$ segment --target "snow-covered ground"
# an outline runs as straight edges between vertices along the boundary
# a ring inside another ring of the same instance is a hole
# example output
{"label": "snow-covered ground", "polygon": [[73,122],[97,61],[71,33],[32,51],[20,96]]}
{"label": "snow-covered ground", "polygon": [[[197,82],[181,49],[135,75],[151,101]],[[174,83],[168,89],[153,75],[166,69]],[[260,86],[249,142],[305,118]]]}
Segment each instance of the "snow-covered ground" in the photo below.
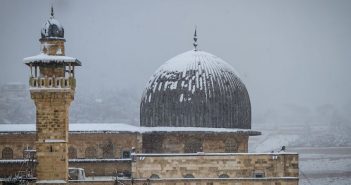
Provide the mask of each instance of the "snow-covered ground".
{"label": "snow-covered ground", "polygon": [[[262,135],[251,137],[249,143],[249,152],[266,152],[274,150],[275,151],[280,150],[281,146],[286,146],[288,152],[295,152],[299,153],[300,183],[302,185],[351,185],[351,146],[339,147],[325,147],[317,146],[313,147],[301,146],[296,146],[296,143],[300,143],[304,140],[308,141],[309,137],[304,134],[304,127],[300,128],[296,127],[289,129],[284,128],[268,127],[266,125],[258,128],[254,128],[255,130],[262,131]],[[318,135],[318,132],[313,132],[314,136],[320,137],[320,141],[324,139],[323,134]]]}
{"label": "snow-covered ground", "polygon": [[320,185],[351,185],[351,147],[337,147],[315,148],[305,148],[291,148],[292,152],[293,151],[299,152],[300,162],[300,184],[305,185],[309,185],[313,184]]}

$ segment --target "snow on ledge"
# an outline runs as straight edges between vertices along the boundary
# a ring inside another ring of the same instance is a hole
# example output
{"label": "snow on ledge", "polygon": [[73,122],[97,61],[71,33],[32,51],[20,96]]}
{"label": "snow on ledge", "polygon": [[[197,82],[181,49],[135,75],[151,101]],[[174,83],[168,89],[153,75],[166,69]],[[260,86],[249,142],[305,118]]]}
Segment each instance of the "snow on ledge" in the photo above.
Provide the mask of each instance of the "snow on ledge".
{"label": "snow on ledge", "polygon": [[[18,163],[23,164],[24,162],[28,162],[31,160],[27,159],[0,159],[0,164],[12,164],[16,163],[14,164]],[[36,160],[33,161],[36,162]]]}
{"label": "snow on ledge", "polygon": [[109,163],[114,162],[130,162],[131,160],[131,158],[115,158],[111,159],[69,159],[69,162],[72,163],[81,163],[84,162],[82,163],[86,162],[84,163],[95,162],[111,162]]}
{"label": "snow on ledge", "polygon": [[[158,179],[152,178],[134,178],[133,181],[143,181],[141,182],[150,181],[156,181],[154,182],[160,181],[158,182],[165,181],[177,181],[181,180],[192,181],[199,181],[204,180],[215,181],[219,180],[220,181],[227,181],[240,180],[238,181],[244,180],[242,181],[249,180],[261,181],[274,180],[298,180],[299,178],[300,177],[283,176],[281,177],[262,177],[258,178],[254,177],[236,177],[222,178],[216,177],[212,178],[208,177],[200,178],[202,177],[188,178],[182,178],[184,177],[176,178],[178,177],[170,178],[162,178],[162,177]],[[69,180],[69,182],[77,183],[92,182],[103,182],[114,181],[116,180],[115,176],[95,176],[94,179],[88,178],[84,180]],[[127,178],[118,178],[116,179],[120,182],[129,182],[133,179]]]}
{"label": "snow on ledge", "polygon": [[[172,181],[185,180],[189,181],[206,180],[218,180],[223,181],[242,180],[254,180],[258,181],[275,180],[283,180],[281,179],[288,180],[297,180],[300,178],[298,177],[285,176],[281,177],[241,177],[236,177],[222,178],[216,177],[212,178],[208,177],[200,178],[202,177],[188,178],[182,178],[184,177],[179,178],[175,177],[176,178],[161,178],[157,179],[153,178],[147,179],[139,178],[135,178],[132,180],[137,181],[143,181],[147,180],[154,181]],[[132,179],[117,179],[120,181],[129,181]]]}
{"label": "snow on ledge", "polygon": [[23,60],[25,63],[36,62],[54,62],[52,61],[59,62],[76,62],[77,60],[76,58],[65,56],[49,55],[42,53],[41,54],[29,57],[24,58]]}
{"label": "snow on ledge", "polygon": [[[116,163],[121,162],[129,162],[133,159],[129,158],[119,158],[107,159],[101,158],[103,159],[68,159],[69,163],[90,163],[103,162],[107,162],[111,163],[114,162]],[[36,162],[38,161],[34,159],[33,161],[32,161],[28,159],[0,159],[0,164],[22,164],[26,162]]]}
{"label": "snow on ledge", "polygon": [[40,180],[35,182],[37,183],[35,184],[66,184],[67,182],[63,180]]}
{"label": "snow on ledge", "polygon": [[212,153],[198,152],[196,153],[131,153],[132,156],[137,157],[168,157],[187,156],[240,156],[245,155],[243,156],[264,155],[269,155],[273,156],[284,155],[296,155],[299,153],[293,152],[284,152],[266,153]]}
{"label": "snow on ledge", "polygon": [[42,91],[51,92],[68,92],[72,91],[72,88],[70,87],[29,87],[29,90],[32,92],[38,92]]}
{"label": "snow on ledge", "polygon": [[63,143],[67,141],[60,139],[59,139],[45,139],[44,142],[47,143]]}
{"label": "snow on ledge", "polygon": [[[74,123],[69,125],[69,131],[72,133],[114,133],[125,132],[140,133],[163,132],[200,132],[223,133],[232,133],[254,135],[260,135],[260,132],[249,129],[224,128],[216,128],[194,127],[141,127],[127,124],[119,123]],[[35,124],[1,124],[0,129],[0,133],[15,132],[36,132]]]}

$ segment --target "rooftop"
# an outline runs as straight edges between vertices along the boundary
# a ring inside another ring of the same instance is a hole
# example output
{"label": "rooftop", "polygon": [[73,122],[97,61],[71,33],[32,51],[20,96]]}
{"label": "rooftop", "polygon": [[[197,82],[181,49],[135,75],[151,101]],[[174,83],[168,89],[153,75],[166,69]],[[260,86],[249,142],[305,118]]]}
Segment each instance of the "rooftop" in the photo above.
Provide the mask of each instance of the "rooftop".
{"label": "rooftop", "polygon": [[[214,133],[219,132],[233,133],[255,135],[260,135],[261,133],[257,131],[254,131],[250,129],[244,129],[222,128],[216,128],[194,127],[141,127],[127,124],[119,123],[73,123],[69,125],[69,131],[75,133],[113,133],[126,132],[139,133],[162,132],[210,132]],[[36,130],[35,124],[2,124],[0,128],[0,133],[5,134],[3,133],[26,132],[35,132]]]}
{"label": "rooftop", "polygon": [[28,65],[32,64],[33,65],[40,64],[61,63],[65,63],[68,65],[70,62],[72,66],[81,66],[81,62],[77,59],[72,57],[67,56],[49,55],[42,53],[34,56],[24,58],[23,61]]}

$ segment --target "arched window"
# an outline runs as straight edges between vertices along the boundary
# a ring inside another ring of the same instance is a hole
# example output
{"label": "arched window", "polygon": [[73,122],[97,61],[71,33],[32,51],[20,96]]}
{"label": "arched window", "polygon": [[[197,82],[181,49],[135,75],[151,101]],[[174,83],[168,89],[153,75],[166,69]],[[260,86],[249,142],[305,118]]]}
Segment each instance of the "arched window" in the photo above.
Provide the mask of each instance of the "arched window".
{"label": "arched window", "polygon": [[192,153],[201,152],[203,151],[202,142],[201,140],[197,139],[192,139],[187,141],[186,140],[184,147],[184,152],[187,153]]}
{"label": "arched window", "polygon": [[86,147],[85,154],[85,158],[97,158],[97,152],[95,148],[93,147],[88,147],[87,149]]}
{"label": "arched window", "polygon": [[183,178],[196,178],[191,174],[187,174],[183,176],[185,177]]}
{"label": "arched window", "polygon": [[236,153],[238,150],[238,143],[236,139],[232,138],[228,139],[225,142],[225,152],[228,153]]}
{"label": "arched window", "polygon": [[108,141],[107,143],[102,146],[103,158],[114,158],[114,146],[111,141]]}
{"label": "arched window", "polygon": [[159,179],[160,177],[156,174],[152,174],[150,177],[150,179]]}
{"label": "arched window", "polygon": [[219,178],[229,178],[229,175],[225,174],[221,174],[220,176],[219,174]]}
{"label": "arched window", "polygon": [[77,157],[77,152],[76,148],[75,148],[71,146],[70,146],[68,150],[68,155],[69,159],[76,159]]}
{"label": "arched window", "polygon": [[7,147],[5,147],[2,151],[2,159],[13,159],[13,150],[11,148]]}

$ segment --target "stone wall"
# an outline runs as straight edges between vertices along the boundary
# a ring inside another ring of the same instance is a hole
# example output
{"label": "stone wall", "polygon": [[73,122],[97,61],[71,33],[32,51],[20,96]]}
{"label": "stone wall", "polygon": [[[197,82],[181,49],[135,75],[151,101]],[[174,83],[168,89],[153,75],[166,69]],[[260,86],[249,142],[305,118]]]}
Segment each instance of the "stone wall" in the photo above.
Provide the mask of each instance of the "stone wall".
{"label": "stone wall", "polygon": [[52,67],[47,66],[49,67],[40,67],[40,72],[42,77],[48,76],[52,76],[53,73],[55,77],[64,77],[65,71],[64,72],[65,68],[62,66],[58,66],[54,68]]}
{"label": "stone wall", "polygon": [[[211,153],[236,152],[243,153],[247,152],[248,146],[248,136],[229,133],[217,133],[195,132],[161,132],[143,133],[111,132],[105,131],[107,132],[70,132],[68,145],[69,159],[78,158],[82,159],[87,158],[123,158],[123,152],[129,151],[134,147],[137,153],[143,152],[148,153],[184,153],[186,147],[192,149],[197,153],[196,148],[200,148],[200,151]],[[17,133],[4,133],[0,134],[0,159],[4,159],[1,152],[6,148],[10,148],[13,152],[13,156],[11,159],[23,159],[23,150],[27,148],[31,149],[35,149],[35,132],[19,132]],[[86,156],[89,152],[87,150],[95,151],[95,155]],[[50,136],[40,134],[41,138]],[[54,130],[59,128],[52,127],[53,131]],[[194,146],[200,144],[200,146]]]}
{"label": "stone wall", "polygon": [[13,154],[11,159],[22,159],[23,157],[24,149],[34,149],[35,147],[35,133],[24,132],[23,133],[9,134],[0,134],[0,155],[1,159],[7,159],[3,157],[3,152],[5,148],[7,148],[11,149]]}
{"label": "stone wall", "polygon": [[[78,133],[70,134],[69,142],[69,150],[73,151],[73,153],[75,149],[76,154],[76,158],[123,158],[123,152],[130,152],[133,146],[137,151],[141,151],[141,141],[138,140],[138,133],[106,133]],[[90,157],[86,157],[86,154],[91,154]],[[95,155],[88,152],[94,152],[95,150]]]}
{"label": "stone wall", "polygon": [[298,154],[283,153],[263,154],[212,154],[200,153],[198,154],[176,154],[172,155],[163,154],[165,155],[149,154],[136,154],[134,158],[135,162],[132,163],[133,178],[147,179],[153,176],[158,177],[162,179],[167,178],[182,178],[186,177],[191,178],[217,178],[221,177],[232,178],[268,177],[299,177],[298,160]]}
{"label": "stone wall", "polygon": [[[69,162],[69,167],[83,168],[85,171],[87,177],[96,176],[116,176],[117,173],[124,173],[126,174],[131,173],[131,162],[127,160],[123,161],[124,160],[120,161],[111,161],[107,162],[95,161],[73,161]],[[24,166],[22,161],[17,161],[13,160],[9,162],[3,162],[5,161],[0,162],[0,178],[8,177],[10,176],[14,176],[17,172],[25,170],[25,166]]]}
{"label": "stone wall", "polygon": [[13,176],[20,171],[23,171],[22,162],[7,162],[1,161],[0,166],[0,178],[5,178],[11,176]]}
{"label": "stone wall", "polygon": [[50,40],[44,39],[46,40],[41,40],[42,47],[41,49],[43,53],[50,55],[65,55],[65,49],[64,40]]}
{"label": "stone wall", "polygon": [[[95,176],[114,176],[118,173],[133,171],[134,184],[142,184],[150,182],[147,180],[153,174],[158,175],[161,179],[150,179],[151,184],[197,184],[195,185],[228,184],[275,184],[286,185],[297,184],[298,178],[298,155],[289,153],[257,154],[247,154],[247,144],[248,136],[228,133],[188,132],[189,133],[180,132],[136,133],[126,132],[69,132],[68,152],[72,151],[74,156],[69,163],[69,167],[76,167],[85,169],[86,176],[90,177]],[[35,132],[20,132],[16,133],[0,133],[0,151],[7,147],[13,149],[13,159],[23,159],[23,151],[27,146],[34,149]],[[5,177],[11,175],[20,170],[21,163],[14,163],[10,164],[0,160],[0,176]],[[186,147],[184,146],[190,141],[192,142],[200,140],[203,152],[197,153],[183,153]],[[121,159],[124,151],[130,151],[134,146],[137,153],[133,164],[127,159]],[[87,148],[94,148],[96,152],[95,157],[89,159],[86,155]],[[97,180],[82,182],[70,181],[69,184],[81,183],[94,185],[99,184]],[[145,154],[137,154],[151,146],[151,153]],[[240,153],[225,153],[227,148],[237,149],[233,152],[242,152]],[[190,179],[184,179],[183,177],[190,174],[196,178]],[[156,151],[164,153],[169,153],[173,152],[175,154],[151,154]],[[104,181],[100,184],[114,184],[114,181]],[[130,180],[124,180],[123,184],[131,184]],[[254,174],[264,176],[260,178],[254,178]],[[223,179],[219,178],[221,175],[230,177]]]}
{"label": "stone wall", "polygon": [[[88,158],[85,156],[85,152],[88,147],[94,148],[96,151],[96,158],[102,158],[110,151],[107,149],[111,149],[113,157],[104,157],[106,158],[122,158],[123,151],[130,151],[135,146],[136,152],[140,152],[142,143],[140,134],[134,133],[89,133],[69,132],[69,138],[68,149],[74,149],[76,153],[75,158]],[[5,148],[9,148],[13,153],[12,157],[8,159],[23,159],[23,153],[24,149],[36,149],[35,144],[35,137],[36,137],[34,132],[18,132],[16,133],[0,133],[0,159],[6,159],[2,156],[2,152]]]}
{"label": "stone wall", "polygon": [[[68,152],[72,147],[76,150],[77,154],[75,158],[86,159],[85,152],[86,148],[92,147],[96,149],[96,159],[109,158],[114,159],[118,159],[122,158],[123,150],[129,153],[133,146],[138,153],[141,149],[141,138],[140,134],[134,133],[81,133],[77,132],[73,133],[71,132],[69,136]],[[0,134],[0,173],[0,177],[5,177],[10,176],[23,169],[21,160],[6,163],[2,155],[4,149],[7,148],[11,149],[13,153],[11,159],[15,160],[18,159],[23,159],[24,149],[28,148],[31,149],[35,149],[35,132],[19,132],[17,133],[4,133]],[[113,162],[97,162],[93,160],[90,162],[70,162],[68,166],[71,167],[77,167],[84,168],[87,176],[93,175],[100,176],[108,176],[116,174],[114,173],[127,172],[131,172],[131,165],[129,161]],[[51,145],[53,150],[54,151],[59,150],[51,144],[59,144],[57,143],[53,143],[49,144],[48,143],[40,145],[43,151],[51,147],[45,145]],[[108,151],[106,148],[111,145],[112,156],[104,156]],[[52,155],[44,156],[46,160],[51,160],[51,158],[58,153]],[[62,155],[60,156],[55,156],[61,159]],[[50,168],[54,169],[60,165]]]}
{"label": "stone wall", "polygon": [[101,162],[95,161],[97,162],[90,161],[92,162],[70,162],[69,165],[71,167],[82,168],[85,170],[85,174],[87,177],[100,176],[115,176],[121,173],[128,174],[126,175],[131,174],[131,161],[118,161],[110,162],[112,161]]}
{"label": "stone wall", "polygon": [[70,90],[66,91],[51,91],[46,89],[44,90],[31,90],[31,96],[36,106],[36,154],[37,164],[36,171],[38,180],[55,180],[59,179],[64,180],[68,180],[68,149],[67,145],[68,141],[69,107],[74,95],[74,91]]}
{"label": "stone wall", "polygon": [[244,153],[248,151],[248,135],[241,135],[230,133],[221,133],[199,132],[154,132],[152,133],[145,133],[142,135],[143,149],[143,153],[189,153],[204,152],[219,153],[228,152],[232,153],[235,152],[239,152]]}
{"label": "stone wall", "polygon": [[[122,184],[129,185],[133,184],[136,185],[298,185],[298,178],[279,178],[281,179],[273,178],[262,178],[258,179],[250,178],[245,179],[239,178],[232,178],[228,179],[151,179],[147,180],[135,179],[132,184],[130,180],[120,180],[115,183],[115,185],[124,185]],[[75,182],[71,182],[68,184],[72,184]],[[112,185],[113,181],[109,182]]]}
{"label": "stone wall", "polygon": [[[298,181],[295,179],[210,179],[212,180],[206,179],[201,180],[197,179],[183,180],[175,179],[173,180],[148,180],[150,181],[142,180],[134,180],[133,183],[129,180],[122,180],[118,181],[110,180],[104,180],[74,181],[69,181],[66,185],[79,185],[83,184],[88,185],[140,185],[298,185]],[[29,183],[29,185],[33,185],[36,183]]]}

